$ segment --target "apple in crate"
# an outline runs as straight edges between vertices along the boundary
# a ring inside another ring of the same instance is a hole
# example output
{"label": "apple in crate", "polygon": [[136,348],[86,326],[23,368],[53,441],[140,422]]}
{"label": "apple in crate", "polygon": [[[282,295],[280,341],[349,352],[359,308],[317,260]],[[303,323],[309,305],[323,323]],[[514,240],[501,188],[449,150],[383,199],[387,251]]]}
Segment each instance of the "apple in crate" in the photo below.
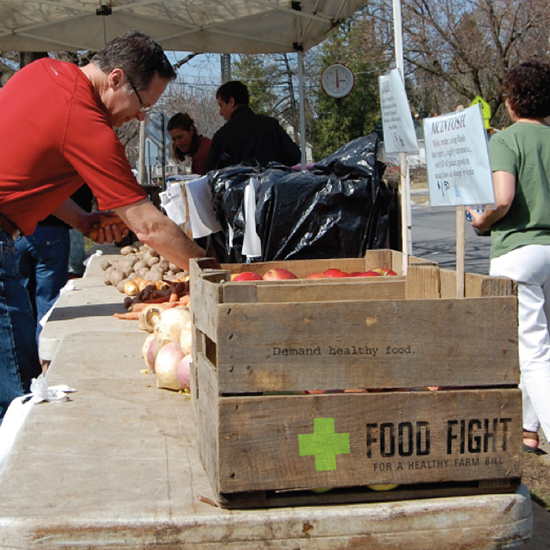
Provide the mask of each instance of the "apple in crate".
{"label": "apple in crate", "polygon": [[231,281],[235,282],[244,281],[250,281],[263,280],[261,276],[256,273],[252,272],[241,272],[243,273],[236,274],[232,274],[231,277]]}
{"label": "apple in crate", "polygon": [[348,273],[344,272],[339,269],[335,268],[331,268],[329,269],[328,269],[323,273],[326,277],[331,278],[338,278],[349,277]]}
{"label": "apple in crate", "polygon": [[323,273],[312,273],[305,278],[308,279],[324,279],[329,277]]}
{"label": "apple in crate", "polygon": [[296,279],[298,278],[295,274],[288,270],[283,268],[272,268],[264,274],[263,279],[266,280],[283,280]]}
{"label": "apple in crate", "polygon": [[397,273],[390,269],[377,267],[370,270],[373,271],[377,272],[381,275],[386,276],[397,276]]}
{"label": "apple in crate", "polygon": [[362,272],[356,272],[350,273],[349,277],[366,277],[381,276],[381,274],[375,271],[374,271],[368,270],[370,271]]}

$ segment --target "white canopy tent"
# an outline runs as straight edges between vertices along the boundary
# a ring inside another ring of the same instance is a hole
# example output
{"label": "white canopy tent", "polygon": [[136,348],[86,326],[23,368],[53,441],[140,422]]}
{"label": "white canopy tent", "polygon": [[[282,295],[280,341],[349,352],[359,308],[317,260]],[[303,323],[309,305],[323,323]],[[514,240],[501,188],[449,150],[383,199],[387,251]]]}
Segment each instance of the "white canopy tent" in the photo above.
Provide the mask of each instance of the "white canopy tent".
{"label": "white canopy tent", "polygon": [[366,3],[365,0],[54,0],[0,0],[0,51],[61,51],[98,50],[115,37],[131,29],[137,29],[155,38],[165,50],[210,53],[235,53],[244,54],[297,52],[299,60],[300,122],[302,165],[305,165],[305,125],[303,87],[303,62],[301,53],[321,42],[334,27]]}
{"label": "white canopy tent", "polygon": [[103,0],[0,0],[0,50],[35,51],[57,51],[98,50],[115,37],[131,29],[137,29],[155,38],[166,50],[211,53],[239,53],[246,54],[291,52],[309,49],[325,39],[329,31],[366,3],[364,0]]}

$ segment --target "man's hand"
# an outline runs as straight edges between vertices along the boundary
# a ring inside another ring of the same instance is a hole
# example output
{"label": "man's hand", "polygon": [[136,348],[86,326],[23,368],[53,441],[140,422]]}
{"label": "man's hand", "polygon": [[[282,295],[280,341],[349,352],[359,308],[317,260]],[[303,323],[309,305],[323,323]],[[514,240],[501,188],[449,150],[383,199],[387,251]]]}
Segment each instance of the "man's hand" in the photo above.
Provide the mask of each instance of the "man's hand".
{"label": "man's hand", "polygon": [[128,227],[115,212],[109,211],[99,211],[88,214],[85,219],[81,229],[85,237],[89,238],[98,244],[118,242],[122,240],[130,231]]}

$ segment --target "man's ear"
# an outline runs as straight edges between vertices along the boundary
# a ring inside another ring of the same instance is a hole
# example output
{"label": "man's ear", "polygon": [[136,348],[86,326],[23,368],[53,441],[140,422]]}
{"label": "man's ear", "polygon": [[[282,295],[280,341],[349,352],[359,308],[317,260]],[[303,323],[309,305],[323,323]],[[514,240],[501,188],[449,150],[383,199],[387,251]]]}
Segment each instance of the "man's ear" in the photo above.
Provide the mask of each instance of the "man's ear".
{"label": "man's ear", "polygon": [[231,98],[230,96],[228,104],[231,108],[235,108],[235,100],[232,96]]}
{"label": "man's ear", "polygon": [[126,80],[125,75],[123,70],[119,68],[114,68],[108,75],[108,82],[110,87],[115,90],[119,89],[122,86],[126,84]]}

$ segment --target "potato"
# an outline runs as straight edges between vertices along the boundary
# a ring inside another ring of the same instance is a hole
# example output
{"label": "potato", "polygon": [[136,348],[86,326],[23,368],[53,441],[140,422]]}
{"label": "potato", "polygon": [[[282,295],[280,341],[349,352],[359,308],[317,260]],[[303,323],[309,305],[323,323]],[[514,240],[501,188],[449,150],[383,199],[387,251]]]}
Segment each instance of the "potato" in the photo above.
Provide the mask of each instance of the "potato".
{"label": "potato", "polygon": [[113,286],[117,286],[125,277],[123,273],[116,269],[110,273],[109,278],[110,281]]}
{"label": "potato", "polygon": [[147,264],[150,268],[151,267],[154,265],[159,263],[160,262],[159,257],[152,256],[147,260]]}
{"label": "potato", "polygon": [[111,262],[105,258],[101,260],[100,264],[100,268],[104,271],[111,266]]}
{"label": "potato", "polygon": [[127,255],[133,252],[133,247],[131,246],[126,246],[120,249],[120,253],[123,255]]}

